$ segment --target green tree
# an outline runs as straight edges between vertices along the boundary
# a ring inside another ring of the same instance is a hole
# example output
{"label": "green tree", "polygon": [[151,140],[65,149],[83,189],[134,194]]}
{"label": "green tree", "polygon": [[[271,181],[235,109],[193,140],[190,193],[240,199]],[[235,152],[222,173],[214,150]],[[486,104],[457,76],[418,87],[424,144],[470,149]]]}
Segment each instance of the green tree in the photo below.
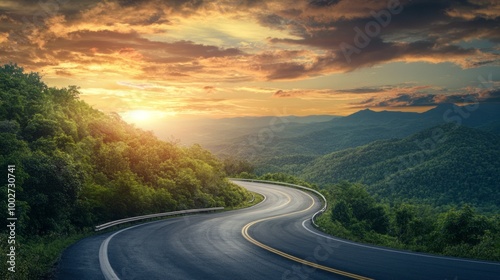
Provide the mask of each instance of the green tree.
{"label": "green tree", "polygon": [[83,182],[83,177],[80,171],[76,167],[69,156],[58,152],[50,157],[40,152],[36,152],[22,159],[23,170],[31,176],[24,183],[25,187],[23,192],[19,195],[21,199],[28,202],[30,207],[30,222],[28,228],[30,234],[43,234],[55,231],[63,231],[68,230],[71,210],[74,205]]}
{"label": "green tree", "polygon": [[396,235],[403,243],[411,241],[412,236],[411,229],[410,225],[415,216],[414,212],[412,207],[407,204],[401,204],[395,211],[395,220]]}
{"label": "green tree", "polygon": [[333,221],[337,221],[341,223],[344,227],[348,227],[350,225],[352,218],[352,210],[349,206],[344,200],[341,200],[334,204],[334,206],[331,211],[332,212],[331,217]]}
{"label": "green tree", "polygon": [[463,243],[474,245],[479,243],[487,228],[490,227],[485,217],[478,215],[470,205],[465,205],[459,210],[452,209],[445,214],[440,224],[440,229],[445,243],[451,245],[457,245]]}

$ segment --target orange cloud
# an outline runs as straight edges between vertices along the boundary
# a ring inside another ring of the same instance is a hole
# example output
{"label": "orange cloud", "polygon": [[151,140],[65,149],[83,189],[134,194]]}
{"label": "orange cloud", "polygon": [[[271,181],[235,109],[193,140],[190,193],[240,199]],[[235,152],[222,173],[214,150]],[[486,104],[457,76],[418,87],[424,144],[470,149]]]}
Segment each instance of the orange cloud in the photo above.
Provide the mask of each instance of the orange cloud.
{"label": "orange cloud", "polygon": [[[211,106],[219,113],[226,109],[243,110],[245,101],[230,101],[229,93],[276,97],[269,102],[286,102],[298,107],[294,100],[349,102],[362,106],[388,104],[437,103],[447,99],[435,88],[417,88],[412,85],[346,89],[281,88],[274,82],[305,80],[320,76],[351,72],[392,62],[405,62],[452,63],[466,69],[485,65],[498,67],[500,60],[497,44],[500,40],[500,3],[492,0],[448,1],[415,0],[387,1],[335,0],[284,1],[244,0],[165,1],[155,0],[128,1],[122,0],[43,1],[21,0],[4,0],[0,4],[3,13],[0,17],[0,58],[3,63],[13,61],[30,70],[43,72],[47,79],[70,81],[85,86],[83,97],[104,110],[131,110],[137,104],[149,108],[163,107],[178,110],[205,112],[202,105]],[[397,13],[389,12],[389,3],[400,3],[401,11]],[[215,99],[196,99],[196,94],[206,94]],[[493,100],[495,96],[487,98],[484,92],[484,100]],[[261,86],[266,81],[273,86]],[[477,41],[494,47],[480,45]]]}

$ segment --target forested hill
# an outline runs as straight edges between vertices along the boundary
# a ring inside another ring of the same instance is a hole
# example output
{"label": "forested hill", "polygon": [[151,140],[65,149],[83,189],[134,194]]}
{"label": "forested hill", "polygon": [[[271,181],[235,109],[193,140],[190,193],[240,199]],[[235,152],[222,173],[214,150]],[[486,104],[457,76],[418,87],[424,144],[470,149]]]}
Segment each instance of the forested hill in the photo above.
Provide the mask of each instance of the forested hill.
{"label": "forested hill", "polygon": [[[15,165],[16,194],[18,223],[17,233],[23,236],[44,235],[54,233],[68,232],[81,228],[90,227],[100,222],[129,216],[199,207],[234,206],[249,198],[249,193],[225,180],[222,164],[212,154],[198,146],[184,148],[172,143],[160,141],[150,133],[138,129],[122,121],[118,115],[108,115],[98,111],[78,99],[77,87],[61,88],[48,87],[37,73],[24,73],[23,69],[15,65],[8,64],[0,67],[0,166],[5,179],[8,165]],[[5,200],[0,203],[0,218],[6,222],[7,207]],[[0,184],[2,193],[7,193],[7,179]]]}
{"label": "forested hill", "polygon": [[[344,117],[336,117],[330,120],[311,123],[294,123],[292,118],[288,123],[287,116],[274,124],[270,123],[265,127],[254,129],[243,123],[237,129],[229,128],[222,134],[215,130],[207,131],[205,137],[212,140],[198,142],[218,155],[230,155],[250,159],[256,164],[257,172],[261,174],[267,172],[294,172],[297,166],[312,158],[349,148],[365,145],[378,140],[407,137],[413,134],[438,125],[447,123],[458,124],[500,134],[500,103],[479,103],[460,106],[449,104],[441,104],[430,110],[422,113],[383,111],[378,112],[366,109]],[[299,162],[292,160],[283,160],[282,156],[292,156],[296,159],[300,158]],[[217,120],[216,123],[223,124],[225,120]]]}
{"label": "forested hill", "polygon": [[327,185],[344,180],[365,183],[370,192],[391,201],[412,200],[436,205],[457,204],[469,203],[480,208],[488,210],[498,209],[498,201],[500,201],[500,183],[497,178],[500,173],[500,137],[496,134],[492,134],[479,130],[453,124],[448,124],[428,129],[403,139],[387,140],[378,141],[364,146],[344,150],[326,155],[315,160],[302,170],[301,177],[311,182]]}

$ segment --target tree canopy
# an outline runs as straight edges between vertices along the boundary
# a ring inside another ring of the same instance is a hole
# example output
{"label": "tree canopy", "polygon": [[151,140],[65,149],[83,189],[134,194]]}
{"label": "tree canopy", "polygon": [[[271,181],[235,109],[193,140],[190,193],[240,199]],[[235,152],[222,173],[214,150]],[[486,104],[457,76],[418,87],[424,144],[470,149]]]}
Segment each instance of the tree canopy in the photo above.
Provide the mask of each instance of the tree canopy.
{"label": "tree canopy", "polygon": [[[229,207],[236,206],[250,197],[246,191],[227,181],[223,163],[198,145],[183,147],[176,143],[160,141],[150,132],[143,131],[123,121],[118,114],[106,114],[93,108],[78,98],[78,87],[57,88],[46,86],[38,73],[27,73],[20,67],[14,64],[7,64],[0,67],[0,165],[5,171],[8,165],[15,165],[19,233],[26,236],[45,235],[56,232],[69,232],[96,225],[101,222],[130,216],[192,208],[224,206]],[[0,214],[5,220],[7,205],[4,200],[0,204]],[[2,181],[2,192],[6,193],[7,183]]]}

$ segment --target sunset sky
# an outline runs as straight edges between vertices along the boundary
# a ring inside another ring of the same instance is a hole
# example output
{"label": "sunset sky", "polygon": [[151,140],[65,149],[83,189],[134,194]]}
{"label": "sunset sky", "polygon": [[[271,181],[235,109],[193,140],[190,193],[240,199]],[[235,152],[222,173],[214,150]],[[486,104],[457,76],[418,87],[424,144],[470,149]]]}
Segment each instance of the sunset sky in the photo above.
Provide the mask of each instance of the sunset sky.
{"label": "sunset sky", "polygon": [[185,117],[212,118],[285,114],[290,115],[309,115],[322,114],[345,115],[362,109],[420,111],[445,102],[500,102],[500,0],[443,1],[429,0],[380,1],[356,0],[278,0],[270,1],[248,0],[220,1],[198,0],[142,1],[122,0],[99,1],[95,0],[0,0],[0,63],[14,62],[28,70],[40,72],[48,86],[64,87],[70,85],[80,86],[82,99],[99,110],[118,112],[125,119],[136,123],[150,119]]}

